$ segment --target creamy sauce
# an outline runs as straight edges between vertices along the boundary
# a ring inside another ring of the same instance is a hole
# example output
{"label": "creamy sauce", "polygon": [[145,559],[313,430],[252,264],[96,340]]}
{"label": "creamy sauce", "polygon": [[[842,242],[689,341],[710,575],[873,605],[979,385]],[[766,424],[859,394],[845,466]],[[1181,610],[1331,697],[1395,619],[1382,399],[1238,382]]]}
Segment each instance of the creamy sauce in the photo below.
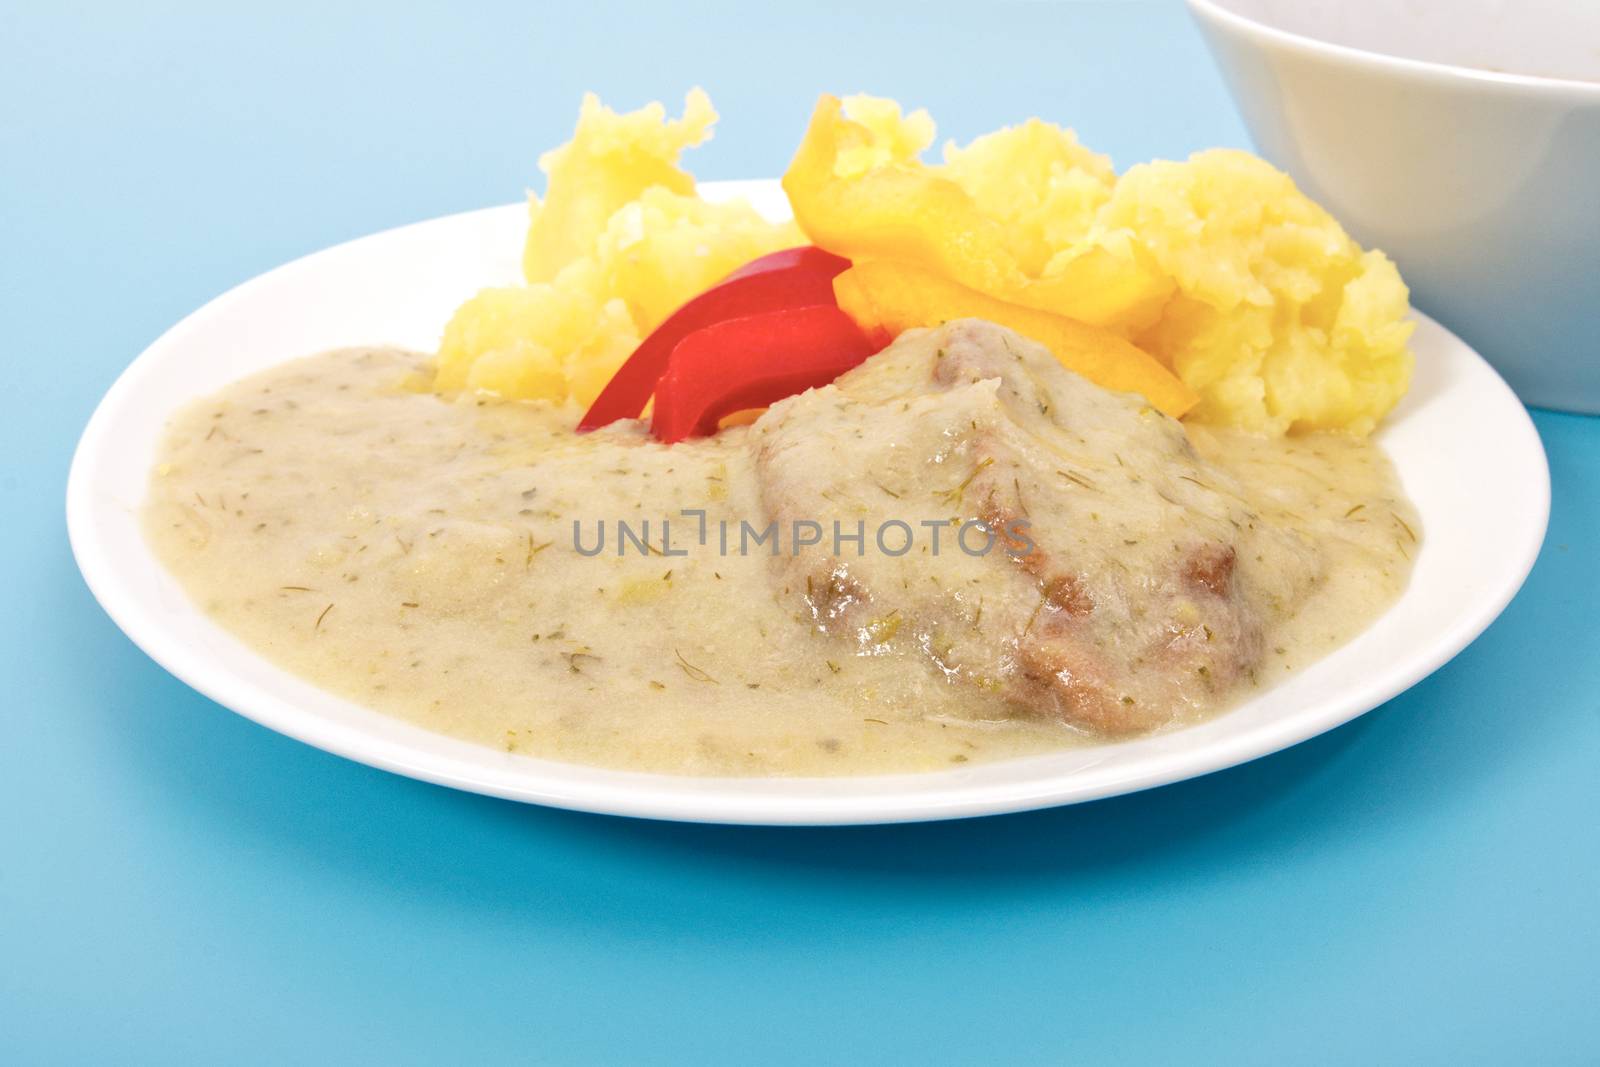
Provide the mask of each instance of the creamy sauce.
{"label": "creamy sauce", "polygon": [[[751,428],[737,428],[688,446],[660,447],[632,423],[577,437],[572,408],[444,399],[408,388],[424,357],[390,349],[355,349],[312,356],[242,381],[174,416],[144,511],[147,534],[160,557],[202,609],[261,653],[332,692],[428,728],[510,751],[569,761],[685,774],[818,775],[929,770],[1094,742],[1056,717],[1025,714],[1003,694],[956,682],[909,652],[851,645],[809,623],[786,592],[765,545],[740,555],[740,520],[765,525]],[[1264,519],[1293,527],[1318,552],[1315,578],[1273,623],[1251,677],[1216,702],[1218,708],[1327,652],[1370,623],[1403,589],[1420,530],[1384,455],[1368,443],[1332,437],[1269,441],[1197,429],[1190,432],[1199,454],[1236,475]],[[618,555],[618,519],[654,546]],[[706,545],[699,544],[700,521],[680,509],[705,509]],[[607,529],[604,552],[584,555],[594,547],[601,520]],[[729,523],[729,551],[718,547],[722,521]]]}

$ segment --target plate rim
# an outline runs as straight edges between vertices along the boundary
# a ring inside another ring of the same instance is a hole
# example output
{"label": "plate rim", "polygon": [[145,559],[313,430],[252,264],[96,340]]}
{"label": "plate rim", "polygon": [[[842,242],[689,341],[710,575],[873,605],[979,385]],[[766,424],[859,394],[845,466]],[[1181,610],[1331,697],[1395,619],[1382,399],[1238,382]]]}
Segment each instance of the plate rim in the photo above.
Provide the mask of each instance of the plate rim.
{"label": "plate rim", "polygon": [[[1538,511],[1517,554],[1473,608],[1428,640],[1427,653],[1376,683],[1367,681],[1316,715],[1293,716],[1175,754],[1158,755],[1117,775],[1075,787],[1072,773],[962,788],[962,769],[874,776],[709,778],[600,768],[517,755],[512,774],[468,773],[453,756],[430,753],[320,717],[223,669],[211,671],[117,579],[117,571],[96,534],[101,506],[92,480],[119,410],[137,387],[200,317],[219,314],[259,283],[364,242],[524,207],[509,204],[446,215],[383,230],[303,255],[227,289],[169,327],[124,368],[97,404],[74,450],[66,487],[66,520],[73,558],[96,601],[124,634],[167,672],[217,704],[276,732],[367,766],[466,791],[577,811],[677,821],[765,825],[822,825],[914,822],[1007,813],[1084,802],[1169,784],[1232,767],[1309,740],[1373,710],[1438,670],[1473,642],[1506,609],[1529,575],[1547,535],[1550,504],[1549,461],[1528,410],[1480,354],[1422,312],[1412,312],[1425,329],[1436,329],[1491,375],[1499,391],[1521,414],[1514,422],[1537,458],[1534,470],[1522,471]],[[770,199],[776,181],[702,182],[701,189],[712,198],[745,195]],[[845,781],[859,785],[914,782],[926,788],[882,794],[837,789]],[[490,748],[427,731],[437,748],[462,745],[494,754]],[[257,655],[294,687],[311,684]],[[785,792],[806,784],[827,783],[833,789],[816,793]],[[140,536],[139,549],[164,571]],[[227,640],[240,644],[227,630],[207,620]],[[718,783],[721,789],[689,788],[695,783]]]}

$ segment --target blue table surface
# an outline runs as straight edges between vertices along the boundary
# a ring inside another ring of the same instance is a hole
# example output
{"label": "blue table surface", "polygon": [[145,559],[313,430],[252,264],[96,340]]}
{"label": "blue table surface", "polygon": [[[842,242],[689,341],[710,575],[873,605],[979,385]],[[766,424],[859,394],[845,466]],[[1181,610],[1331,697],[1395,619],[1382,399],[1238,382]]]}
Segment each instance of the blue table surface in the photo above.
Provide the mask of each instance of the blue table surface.
{"label": "blue table surface", "polygon": [[585,88],[628,106],[704,84],[724,113],[719,134],[691,163],[704,178],[778,173],[818,91],[868,89],[927,106],[958,139],[1036,113],[1068,123],[1122,164],[1248,140],[1195,31],[1176,3],[760,7],[756,6],[467,6],[159,3],[0,10],[0,289],[12,403],[0,422],[0,560],[8,596],[0,631],[0,1062],[490,1061],[674,1063],[1252,1061],[1596,1062],[1600,984],[1600,638],[1600,419],[1536,413],[1555,477],[1551,534],[1525,590],[1484,637],[1429,680],[1358,722],[1268,759],[1189,783],[1076,808],[944,825],[822,830],[761,830],[657,824],[549,811],[453,792],[353,765],[257,727],[189,691],[140,654],[99,611],[74,570],[61,517],[64,478],[74,441],[103,389],[166,326],[216,293],[288,258],[387,226],[517,198],[540,150],[565,138]]}

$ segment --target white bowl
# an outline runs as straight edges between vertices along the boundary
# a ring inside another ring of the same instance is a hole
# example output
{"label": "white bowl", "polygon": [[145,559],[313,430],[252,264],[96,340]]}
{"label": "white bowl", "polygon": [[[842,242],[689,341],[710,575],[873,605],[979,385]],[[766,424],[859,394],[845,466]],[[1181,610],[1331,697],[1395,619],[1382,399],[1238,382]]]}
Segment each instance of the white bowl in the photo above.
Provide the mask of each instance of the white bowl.
{"label": "white bowl", "polygon": [[1526,403],[1589,413],[1600,413],[1600,356],[1593,337],[1600,328],[1600,4],[1590,0],[1340,0],[1188,0],[1258,147],[1346,225],[1357,240],[1383,249],[1397,261],[1418,306],[1441,318],[1492,361]]}
{"label": "white bowl", "polygon": [[[75,556],[92,591],[115,622],[162,666],[210,698],[277,731],[346,757],[428,781],[514,799],[599,812],[688,820],[760,823],[884,822],[988,814],[1093,799],[1191,777],[1273,752],[1346,722],[1415,683],[1467,645],[1506,605],[1532,566],[1544,537],[1549,501],[1548,471],[1540,440],[1525,410],[1487,364],[1447,331],[1420,315],[1415,341],[1419,364],[1413,388],[1379,433],[1423,522],[1423,541],[1410,584],[1398,602],[1355,640],[1212,721],[1181,732],[937,772],[845,778],[705,778],[637,773],[554,762],[449,738],[335,696],[285,671],[215,624],[186,594],[145,543],[138,516],[164,423],[178,407],[245,375],[330,346],[385,342],[430,349],[453,306],[480,287],[516,279],[526,207],[511,205],[403,227],[325,250],[269,272],[219,297],[177,324],[134,361],[103,398],[81,439],[67,486],[67,522]],[[747,194],[765,213],[782,215],[787,205],[775,182],[703,185],[708,199]]]}

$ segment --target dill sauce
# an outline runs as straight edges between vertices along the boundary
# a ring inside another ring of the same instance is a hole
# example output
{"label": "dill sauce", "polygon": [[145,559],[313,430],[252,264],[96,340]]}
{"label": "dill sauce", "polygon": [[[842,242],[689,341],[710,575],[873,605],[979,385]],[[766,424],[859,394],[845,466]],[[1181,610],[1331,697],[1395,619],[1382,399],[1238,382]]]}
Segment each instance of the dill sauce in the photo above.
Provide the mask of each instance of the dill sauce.
{"label": "dill sauce", "polygon": [[[195,601],[220,624],[276,663],[350,700],[431,729],[512,752],[636,770],[713,775],[834,775],[929,770],[1092,743],[1065,724],[1022,715],[994,694],[949,683],[921,659],[855,654],[780,606],[766,547],[738,553],[739,520],[763,521],[744,427],[686,446],[660,447],[633,424],[578,436],[573,408],[445,399],[409,388],[425,358],[395,349],[361,348],[309,356],[236,383],[173,417],[153,476],[143,517],[149,543]],[[1317,658],[1367,625],[1404,588],[1416,522],[1382,453],[1369,443],[1333,437],[1267,440],[1193,429],[1196,448],[1260,491],[1261,513],[1296,528],[1320,550],[1321,578],[1296,615],[1270,632],[1257,686]],[[651,550],[618,552],[617,522],[641,533],[648,521]],[[708,544],[699,545],[699,520],[683,508],[705,509]],[[730,552],[719,551],[720,521],[731,523]]]}

